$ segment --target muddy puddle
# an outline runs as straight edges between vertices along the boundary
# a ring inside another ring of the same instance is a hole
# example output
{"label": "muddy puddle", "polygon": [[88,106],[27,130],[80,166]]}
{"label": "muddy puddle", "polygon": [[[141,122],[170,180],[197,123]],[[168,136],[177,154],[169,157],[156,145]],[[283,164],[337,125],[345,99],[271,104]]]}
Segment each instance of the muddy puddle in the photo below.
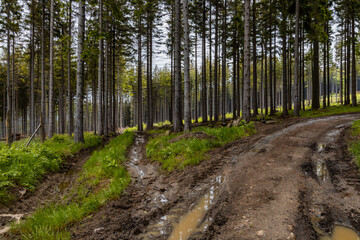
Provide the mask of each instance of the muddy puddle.
{"label": "muddy puddle", "polygon": [[[193,233],[206,231],[208,227],[212,220],[210,217],[206,218],[206,214],[208,211],[215,203],[219,194],[221,185],[224,180],[224,176],[218,176],[211,182],[210,187],[192,206],[184,206],[186,205],[177,206],[169,210],[167,214],[161,217],[159,221],[153,224],[151,224],[147,227],[147,231],[139,236],[143,239],[152,239],[163,238],[170,233],[168,240],[185,240],[189,238]],[[184,213],[184,209],[188,209],[190,210]]]}
{"label": "muddy puddle", "polygon": [[130,153],[129,157],[130,161],[127,165],[128,170],[133,178],[135,178],[135,180],[141,180],[144,178],[145,174],[144,170],[139,166],[139,161],[141,161],[142,157],[142,151],[141,153],[142,147],[142,145],[145,141],[144,137],[140,135],[136,135],[135,139],[135,143],[131,149],[130,148]]}
{"label": "muddy puddle", "polygon": [[329,179],[329,173],[327,168],[325,162],[321,161],[317,161],[319,162],[316,162],[316,171],[315,171],[317,178],[323,182],[327,182]]}
{"label": "muddy puddle", "polygon": [[360,236],[352,229],[348,227],[338,225],[334,227],[333,232],[329,235],[323,235],[318,239],[321,240],[360,240]]}

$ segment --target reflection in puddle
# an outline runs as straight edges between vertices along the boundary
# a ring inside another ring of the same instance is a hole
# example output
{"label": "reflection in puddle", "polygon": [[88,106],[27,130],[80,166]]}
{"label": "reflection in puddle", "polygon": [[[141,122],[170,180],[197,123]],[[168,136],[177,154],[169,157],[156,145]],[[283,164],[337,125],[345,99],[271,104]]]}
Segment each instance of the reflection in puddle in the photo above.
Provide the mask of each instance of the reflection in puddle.
{"label": "reflection in puddle", "polygon": [[329,176],[329,174],[325,163],[321,161],[318,161],[316,164],[316,174],[319,179],[324,182],[326,182],[328,180]]}
{"label": "reflection in puddle", "polygon": [[[25,214],[0,214],[0,218],[3,217],[9,217],[16,220],[14,221],[17,223],[19,223],[21,219],[24,215]],[[0,235],[5,233],[9,231],[11,227],[9,226],[11,225],[7,225],[2,228],[0,228]]]}
{"label": "reflection in puddle", "polygon": [[208,192],[199,199],[196,205],[190,212],[186,214],[181,217],[179,222],[173,226],[173,230],[168,240],[183,240],[188,239],[195,230],[201,231],[205,230],[210,223],[211,219],[206,219],[204,223],[200,226],[199,226],[202,220],[206,213],[214,202],[219,193],[219,187],[223,180],[222,176],[216,177],[214,185],[212,185]]}
{"label": "reflection in puddle", "polygon": [[331,235],[325,236],[320,237],[320,240],[360,240],[360,236],[353,230],[350,228],[343,226],[335,226],[333,231]]}
{"label": "reflection in puddle", "polygon": [[[194,207],[191,207],[190,206],[191,211],[183,215],[184,209],[189,208],[189,206],[183,206],[181,205],[173,208],[168,211],[167,215],[162,216],[158,222],[149,225],[143,233],[138,235],[142,239],[156,239],[164,237],[165,234],[168,234],[170,229],[172,229],[171,236],[167,239],[172,240],[184,240],[189,238],[192,234],[196,232],[200,232],[206,230],[212,220],[211,218],[203,219],[210,208],[214,203],[219,193],[220,186],[224,180],[224,176],[217,176],[212,182],[211,186],[205,194],[199,198]],[[160,202],[168,202],[163,193],[159,195]],[[203,189],[199,188],[198,191],[200,191]]]}

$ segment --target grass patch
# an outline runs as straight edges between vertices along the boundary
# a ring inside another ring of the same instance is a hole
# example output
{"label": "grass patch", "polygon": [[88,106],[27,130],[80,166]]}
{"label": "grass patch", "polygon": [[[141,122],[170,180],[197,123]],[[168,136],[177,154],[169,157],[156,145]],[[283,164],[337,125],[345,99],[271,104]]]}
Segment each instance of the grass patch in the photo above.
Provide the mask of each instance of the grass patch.
{"label": "grass patch", "polygon": [[25,148],[26,139],[13,143],[10,147],[2,144],[0,151],[0,203],[5,204],[9,203],[13,197],[10,192],[10,187],[22,187],[32,192],[39,180],[49,171],[57,171],[65,160],[73,155],[83,149],[98,146],[101,142],[101,138],[95,134],[85,133],[85,143],[74,143],[73,138],[67,135],[57,135],[41,144],[39,139],[34,140],[28,148]]}
{"label": "grass patch", "polygon": [[325,109],[323,108],[307,110],[308,111],[301,111],[300,114],[301,117],[317,117],[333,115],[345,113],[349,113],[360,112],[360,106],[352,107],[354,106],[346,105],[337,105],[333,106],[327,107]]}
{"label": "grass patch", "polygon": [[130,131],[126,132],[113,139],[110,143],[101,150],[94,153],[91,157],[85,164],[78,180],[80,184],[72,190],[76,193],[76,198],[73,198],[69,204],[61,203],[53,204],[37,210],[34,214],[20,223],[12,225],[11,233],[16,236],[20,236],[24,239],[70,239],[70,233],[66,230],[69,225],[78,222],[88,215],[96,210],[103,205],[109,200],[118,196],[130,182],[131,178],[124,168],[123,164],[126,160],[127,150],[133,142],[134,137],[134,133]]}
{"label": "grass patch", "polygon": [[353,141],[349,143],[351,153],[355,156],[355,160],[360,170],[360,120],[359,120],[352,122],[351,133],[354,136],[356,140]]}
{"label": "grass patch", "polygon": [[237,127],[218,127],[214,128],[202,126],[194,128],[191,132],[203,132],[216,138],[202,139],[190,138],[184,139],[171,143],[168,141],[184,133],[172,134],[164,134],[156,136],[150,140],[146,146],[146,156],[162,164],[162,168],[167,171],[170,172],[177,169],[183,169],[189,165],[195,165],[206,159],[206,153],[210,150],[224,145],[228,143],[252,134],[255,132],[254,123],[247,124]]}

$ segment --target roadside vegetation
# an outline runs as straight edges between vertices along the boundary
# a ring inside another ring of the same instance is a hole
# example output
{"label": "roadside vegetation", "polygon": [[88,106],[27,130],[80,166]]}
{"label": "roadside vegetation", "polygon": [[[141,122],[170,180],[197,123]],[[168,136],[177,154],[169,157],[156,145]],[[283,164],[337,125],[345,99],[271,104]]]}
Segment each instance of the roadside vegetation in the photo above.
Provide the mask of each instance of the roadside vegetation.
{"label": "roadside vegetation", "polygon": [[24,139],[20,141],[15,142],[10,146],[3,144],[0,145],[0,204],[8,204],[13,198],[11,192],[11,188],[20,187],[32,192],[35,188],[39,180],[48,172],[59,170],[63,162],[81,150],[94,147],[101,143],[101,137],[90,133],[85,133],[85,143],[74,143],[73,138],[67,135],[55,135],[50,139],[41,144],[40,139],[34,139],[28,147],[24,147],[28,139]]}
{"label": "roadside vegetation", "polygon": [[[193,128],[191,133],[169,133],[169,131],[163,130],[154,130],[150,132],[155,135],[152,139],[150,139],[146,146],[146,155],[152,160],[161,163],[163,169],[169,172],[183,169],[189,165],[195,165],[206,159],[207,155],[205,154],[210,150],[219,147],[236,140],[250,135],[256,132],[253,123],[246,124],[242,121],[239,127],[212,127],[204,126]],[[200,132],[203,133],[200,138],[195,134]],[[180,136],[187,134],[188,137],[180,138]],[[178,140],[174,141],[176,137]]]}
{"label": "roadside vegetation", "polygon": [[351,135],[356,139],[350,143],[350,150],[355,157],[355,160],[358,166],[360,171],[360,120],[357,120],[352,123]]}
{"label": "roadside vegetation", "polygon": [[111,199],[117,197],[124,190],[131,180],[123,165],[126,160],[128,147],[133,143],[134,136],[134,132],[130,131],[126,132],[116,137],[100,151],[96,151],[85,164],[82,171],[79,176],[77,183],[68,196],[65,196],[66,201],[53,203],[43,208],[38,209],[33,215],[25,219],[19,224],[14,224],[11,230],[11,234],[15,236],[20,236],[24,239],[70,239],[70,234],[67,230],[67,226],[78,222],[91,213],[95,211],[101,206]]}

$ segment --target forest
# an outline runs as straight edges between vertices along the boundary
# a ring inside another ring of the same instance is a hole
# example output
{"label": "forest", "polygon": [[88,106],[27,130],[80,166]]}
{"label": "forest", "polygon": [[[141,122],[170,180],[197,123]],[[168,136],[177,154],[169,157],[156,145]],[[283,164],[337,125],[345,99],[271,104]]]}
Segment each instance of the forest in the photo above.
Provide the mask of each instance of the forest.
{"label": "forest", "polygon": [[50,137],[55,133],[75,133],[75,141],[83,141],[83,131],[92,131],[103,136],[119,128],[137,126],[141,132],[144,123],[149,130],[155,123],[171,122],[175,132],[190,129],[192,122],[216,121],[241,117],[247,121],[258,116],[271,115],[281,112],[285,116],[290,113],[299,116],[300,110],[324,108],[333,104],[356,105],[358,56],[357,33],[359,3],[355,0],[333,1],[302,1],[296,5],[296,1],[267,0],[247,2],[239,1],[184,1],[181,6],[180,1],[90,1],[86,2],[60,1],[28,1],[4,0],[1,5],[2,47],[0,67],[1,100],[1,137],[11,143],[16,136],[33,134],[39,125],[41,138]]}
{"label": "forest", "polygon": [[0,0],[0,239],[160,239],[177,240],[200,239],[285,239],[360,240],[360,110],[359,46],[360,0],[76,0]]}

